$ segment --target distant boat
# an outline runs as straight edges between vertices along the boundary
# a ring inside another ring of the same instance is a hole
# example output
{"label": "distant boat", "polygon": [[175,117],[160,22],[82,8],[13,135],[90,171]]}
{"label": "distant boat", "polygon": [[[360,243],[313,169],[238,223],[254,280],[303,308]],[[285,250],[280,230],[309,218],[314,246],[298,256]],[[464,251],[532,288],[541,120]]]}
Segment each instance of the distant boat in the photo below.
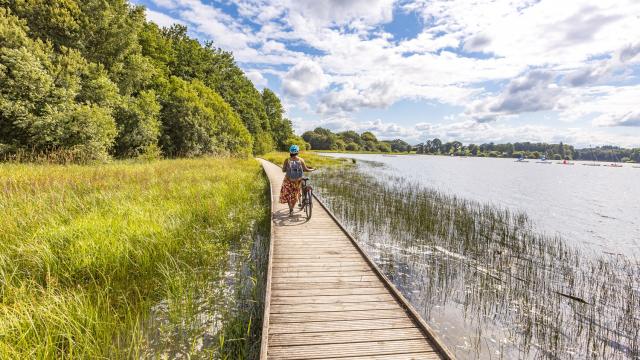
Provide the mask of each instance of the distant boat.
{"label": "distant boat", "polygon": [[575,163],[573,162],[569,162],[565,160],[566,161],[561,162],[557,162],[556,164],[565,165],[575,165]]}
{"label": "distant boat", "polygon": [[545,156],[544,158],[544,156],[540,158],[540,161],[536,161],[536,163],[545,164],[552,164],[552,162],[551,161],[547,161]]}
{"label": "distant boat", "polygon": [[519,158],[513,162],[522,163],[527,163],[530,161],[523,159],[525,158]]}
{"label": "distant boat", "polygon": [[640,169],[640,166],[631,166],[634,168]]}
{"label": "distant boat", "polygon": [[601,166],[601,164],[593,163],[584,163],[580,165],[587,166]]}
{"label": "distant boat", "polygon": [[612,164],[606,164],[603,166],[608,167],[620,168],[624,166],[623,165],[614,163],[610,163]]}

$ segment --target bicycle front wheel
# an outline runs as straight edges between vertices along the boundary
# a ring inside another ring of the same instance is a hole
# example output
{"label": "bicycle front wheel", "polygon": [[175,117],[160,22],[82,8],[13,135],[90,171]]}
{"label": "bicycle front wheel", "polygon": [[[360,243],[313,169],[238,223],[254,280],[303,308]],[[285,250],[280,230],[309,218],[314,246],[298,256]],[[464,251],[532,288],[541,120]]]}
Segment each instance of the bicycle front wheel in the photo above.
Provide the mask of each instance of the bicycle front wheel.
{"label": "bicycle front wheel", "polygon": [[307,220],[311,219],[313,203],[312,198],[313,200],[311,188],[310,189],[306,191],[305,196],[306,199],[305,210]]}

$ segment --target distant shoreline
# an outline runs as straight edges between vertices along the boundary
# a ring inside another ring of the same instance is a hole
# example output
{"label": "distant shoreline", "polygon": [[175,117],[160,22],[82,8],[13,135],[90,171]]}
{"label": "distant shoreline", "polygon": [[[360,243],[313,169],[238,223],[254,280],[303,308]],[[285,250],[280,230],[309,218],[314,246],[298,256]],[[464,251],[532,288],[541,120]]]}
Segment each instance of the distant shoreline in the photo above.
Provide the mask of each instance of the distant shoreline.
{"label": "distant shoreline", "polygon": [[[369,151],[357,151],[335,150],[309,150],[310,152],[314,152],[320,154],[324,153],[359,154],[388,155],[409,155],[432,156],[446,157],[471,158],[485,158],[508,159],[516,160],[520,157],[506,156],[489,156],[459,155],[437,154],[419,154],[415,151],[407,152],[391,152]],[[629,161],[625,162],[619,161],[613,161],[599,160],[569,159],[568,162],[595,162],[603,164],[611,163],[624,164],[640,164],[639,162]],[[562,162],[563,160],[553,159],[547,158],[546,161],[555,162]],[[523,159],[527,160],[540,160],[540,158],[527,157]]]}

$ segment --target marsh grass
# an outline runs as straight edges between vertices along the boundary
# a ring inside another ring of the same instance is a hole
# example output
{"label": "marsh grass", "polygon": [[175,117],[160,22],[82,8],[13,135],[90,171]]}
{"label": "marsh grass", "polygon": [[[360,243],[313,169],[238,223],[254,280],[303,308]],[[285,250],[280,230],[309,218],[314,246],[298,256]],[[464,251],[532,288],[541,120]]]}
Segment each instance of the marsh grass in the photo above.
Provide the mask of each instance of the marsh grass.
{"label": "marsh grass", "polygon": [[259,164],[254,160],[208,158],[185,160],[166,160],[151,162],[116,162],[101,166],[0,164],[0,358],[127,358],[172,356],[197,358],[212,355],[223,358],[253,357],[257,354],[254,343],[259,338],[260,308],[264,261],[264,237],[268,232],[268,187]]}
{"label": "marsh grass", "polygon": [[377,166],[359,162],[360,166],[329,168],[314,176],[316,191],[343,222],[394,283],[399,287],[428,321],[445,318],[444,313],[462,326],[455,329],[439,328],[446,343],[462,358],[636,358],[640,356],[640,263],[621,254],[597,254],[569,246],[561,238],[538,233],[526,215],[444,194],[375,170]]}

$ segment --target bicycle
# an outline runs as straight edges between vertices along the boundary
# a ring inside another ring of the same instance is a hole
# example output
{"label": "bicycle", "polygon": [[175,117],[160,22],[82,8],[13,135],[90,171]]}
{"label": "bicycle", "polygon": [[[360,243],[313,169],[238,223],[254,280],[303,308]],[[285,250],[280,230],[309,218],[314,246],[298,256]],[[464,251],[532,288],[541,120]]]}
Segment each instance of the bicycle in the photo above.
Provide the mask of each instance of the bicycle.
{"label": "bicycle", "polygon": [[311,219],[313,204],[312,186],[307,184],[309,177],[302,177],[302,192],[300,204],[301,208],[303,208],[305,212],[307,220]]}

